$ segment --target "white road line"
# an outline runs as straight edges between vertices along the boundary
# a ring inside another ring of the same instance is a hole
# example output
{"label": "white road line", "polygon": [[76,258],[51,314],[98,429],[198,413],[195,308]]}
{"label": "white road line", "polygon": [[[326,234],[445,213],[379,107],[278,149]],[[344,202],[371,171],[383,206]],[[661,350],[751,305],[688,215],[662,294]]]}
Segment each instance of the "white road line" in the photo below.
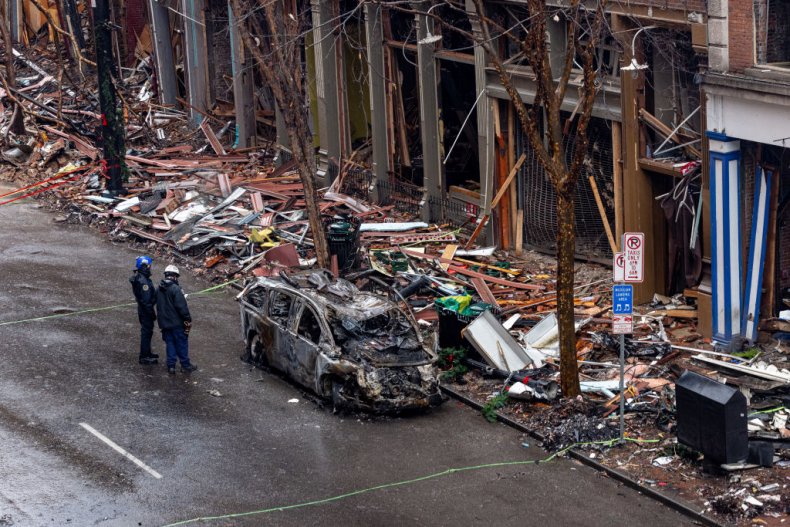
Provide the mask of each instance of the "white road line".
{"label": "white road line", "polygon": [[86,423],[79,423],[79,425],[92,434],[119,453],[131,461],[157,479],[162,479],[161,475],[111,440]]}

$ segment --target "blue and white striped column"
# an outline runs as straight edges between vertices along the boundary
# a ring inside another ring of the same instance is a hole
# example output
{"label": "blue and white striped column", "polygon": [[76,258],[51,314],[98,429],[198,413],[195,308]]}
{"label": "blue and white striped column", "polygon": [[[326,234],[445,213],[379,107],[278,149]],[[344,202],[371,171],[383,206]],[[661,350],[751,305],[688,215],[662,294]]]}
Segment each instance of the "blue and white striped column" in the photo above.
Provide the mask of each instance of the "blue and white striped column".
{"label": "blue and white striped column", "polygon": [[739,141],[716,132],[706,132],[709,139],[712,260],[712,297],[713,337],[717,342],[728,343],[734,335],[741,333],[741,281],[742,271],[741,262],[740,189],[739,182],[741,153]]}

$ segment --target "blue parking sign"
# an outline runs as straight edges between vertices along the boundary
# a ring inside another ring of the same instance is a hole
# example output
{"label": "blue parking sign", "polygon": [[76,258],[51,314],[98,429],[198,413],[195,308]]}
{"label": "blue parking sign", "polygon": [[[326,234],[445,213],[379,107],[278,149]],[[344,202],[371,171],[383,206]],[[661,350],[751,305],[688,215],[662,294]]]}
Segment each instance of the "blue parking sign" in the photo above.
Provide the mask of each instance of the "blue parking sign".
{"label": "blue parking sign", "polygon": [[633,286],[629,284],[627,285],[613,285],[613,300],[612,313],[616,315],[624,315],[632,314],[633,310]]}

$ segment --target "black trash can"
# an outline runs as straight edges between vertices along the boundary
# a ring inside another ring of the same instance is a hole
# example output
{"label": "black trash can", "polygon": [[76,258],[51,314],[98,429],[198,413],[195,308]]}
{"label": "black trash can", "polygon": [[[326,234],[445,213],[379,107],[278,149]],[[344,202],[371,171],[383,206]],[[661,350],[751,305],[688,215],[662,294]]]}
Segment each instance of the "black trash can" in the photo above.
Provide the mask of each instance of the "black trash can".
{"label": "black trash can", "polygon": [[328,248],[330,256],[337,256],[338,271],[341,275],[347,273],[357,265],[359,245],[359,229],[361,222],[359,219],[352,216],[347,216],[340,218],[325,218],[324,222],[327,235]]}
{"label": "black trash can", "polygon": [[476,352],[469,342],[461,334],[463,329],[485,310],[490,309],[490,304],[482,303],[477,303],[470,306],[474,313],[470,315],[463,315],[455,311],[444,308],[438,305],[435,306],[438,316],[438,341],[440,349],[449,348],[461,348],[473,353],[476,355]]}

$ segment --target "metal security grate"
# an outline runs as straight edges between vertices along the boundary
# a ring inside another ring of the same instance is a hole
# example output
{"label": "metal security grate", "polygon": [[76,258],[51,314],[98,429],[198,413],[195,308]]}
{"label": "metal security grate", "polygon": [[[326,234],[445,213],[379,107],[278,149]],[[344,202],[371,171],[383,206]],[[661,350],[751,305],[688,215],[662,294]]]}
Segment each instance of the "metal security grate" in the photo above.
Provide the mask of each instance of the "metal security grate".
{"label": "metal security grate", "polygon": [[[576,254],[579,258],[610,262],[612,255],[588,176],[594,176],[610,225],[614,225],[613,166],[611,131],[604,119],[592,118],[588,130],[589,143],[586,163],[579,178],[575,200]],[[556,194],[537,156],[518,126],[517,131],[518,155],[526,152],[527,158],[519,174],[523,198],[525,244],[537,250],[552,253],[556,252]],[[569,165],[575,149],[575,130],[571,130],[564,142]]]}
{"label": "metal security grate", "polygon": [[343,179],[342,186],[342,193],[364,200],[368,200],[372,189],[374,175],[371,170],[359,167],[350,167],[347,171]]}
{"label": "metal security grate", "polygon": [[468,235],[472,233],[476,226],[476,219],[482,215],[480,208],[476,205],[451,198],[442,198],[430,197],[428,200],[431,221],[445,223],[462,230]]}
{"label": "metal security grate", "polygon": [[376,181],[379,200],[379,205],[387,205],[394,204],[396,210],[417,215],[420,214],[421,209],[425,202],[426,189],[412,184],[394,179],[387,181]]}

